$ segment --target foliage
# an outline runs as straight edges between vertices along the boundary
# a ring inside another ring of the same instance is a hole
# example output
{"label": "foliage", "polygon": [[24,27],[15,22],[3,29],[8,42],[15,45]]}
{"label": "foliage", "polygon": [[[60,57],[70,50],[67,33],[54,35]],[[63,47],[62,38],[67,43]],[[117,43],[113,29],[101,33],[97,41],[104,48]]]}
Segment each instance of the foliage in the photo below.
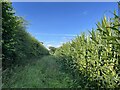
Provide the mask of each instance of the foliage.
{"label": "foliage", "polygon": [[[26,31],[26,21],[21,17],[16,16],[13,8],[12,7],[11,3],[7,2],[3,2],[2,5],[2,48],[3,52],[2,57],[3,70],[9,68],[19,65],[18,69],[16,69],[16,73],[14,73],[13,77],[10,79],[12,81],[8,82],[8,88],[11,83],[12,86],[9,87],[24,87],[28,86],[37,87],[45,83],[45,88],[47,85],[51,87],[57,86],[58,87],[66,87],[65,85],[71,86],[69,87],[89,88],[93,89],[96,88],[120,88],[120,29],[119,31],[120,27],[119,17],[114,12],[114,18],[107,19],[105,16],[102,21],[97,23],[97,29],[92,29],[92,31],[90,31],[90,35],[85,35],[85,33],[84,33],[79,36],[78,36],[70,42],[65,43],[65,44],[56,50],[54,47],[50,48],[53,53],[55,52],[55,54],[59,59],[60,63],[62,64],[61,68],[71,75],[73,80],[72,80],[67,76],[62,73],[56,72],[60,70],[55,67],[58,67],[58,63],[57,66],[53,61],[52,63],[53,58],[49,57],[45,58],[40,61],[37,62],[39,63],[33,62],[31,66],[31,64],[22,68],[22,69],[19,74],[19,70],[21,65],[26,63],[31,62],[30,59],[35,61],[36,60],[31,58],[41,57],[49,54],[48,50],[42,45],[42,42],[39,42]],[[51,75],[55,77],[54,82],[50,79]],[[45,79],[46,81],[46,76],[48,82],[44,82]],[[5,77],[5,79],[3,82],[8,81]],[[41,83],[36,83],[36,81]],[[8,75],[11,73],[7,73]],[[28,84],[25,82],[29,82]],[[12,68],[11,71],[12,73]],[[65,78],[62,77],[67,77]],[[61,79],[59,80],[56,79]],[[62,84],[59,83],[64,83]]]}
{"label": "foliage", "polygon": [[119,17],[114,12],[115,17],[110,19],[107,19],[105,16],[102,21],[97,23],[97,29],[90,31],[90,35],[85,35],[85,33],[81,34],[83,35],[78,36],[73,40],[70,42],[68,42],[59,48],[55,53],[57,57],[59,57],[61,63],[63,63],[63,69],[65,69],[65,71],[73,75],[73,78],[75,82],[76,80],[76,85],[72,87],[89,88],[117,88],[119,87],[120,89],[120,33],[119,26],[120,28],[120,23],[118,19]]}
{"label": "foliage", "polygon": [[49,52],[52,54],[54,54],[57,48],[50,46],[49,48]]}
{"label": "foliage", "polygon": [[41,56],[49,54],[48,50],[38,41],[33,37],[26,31],[26,21],[21,17],[15,15],[15,12],[12,6],[12,3],[8,2],[3,2],[2,5],[2,49],[3,53],[2,58],[3,69],[6,69],[13,66],[18,64],[19,65],[23,64],[23,62],[26,63],[25,59],[27,60],[31,58],[37,57],[41,57]]}

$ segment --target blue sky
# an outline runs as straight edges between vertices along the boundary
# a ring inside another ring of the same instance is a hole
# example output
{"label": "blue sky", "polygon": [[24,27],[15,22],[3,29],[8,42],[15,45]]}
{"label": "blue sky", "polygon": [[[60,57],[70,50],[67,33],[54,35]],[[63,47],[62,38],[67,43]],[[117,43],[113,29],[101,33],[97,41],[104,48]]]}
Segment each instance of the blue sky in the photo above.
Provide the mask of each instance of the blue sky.
{"label": "blue sky", "polygon": [[17,15],[24,17],[24,19],[28,21],[29,23],[29,25],[27,27],[27,31],[33,36],[40,41],[44,42],[44,44],[46,47],[53,46],[57,47],[61,45],[63,43],[69,41],[74,38],[75,38],[75,36],[80,34],[80,33],[84,32],[88,33],[88,30],[92,30],[91,29],[96,27],[95,25],[97,22],[98,20],[99,22],[104,15],[111,17],[112,17],[112,14],[108,12],[111,11],[117,10],[117,4],[116,2],[110,3],[106,2],[101,3],[93,2],[89,2],[85,3],[81,2],[77,3],[69,2],[31,2],[14,2],[13,5]]}

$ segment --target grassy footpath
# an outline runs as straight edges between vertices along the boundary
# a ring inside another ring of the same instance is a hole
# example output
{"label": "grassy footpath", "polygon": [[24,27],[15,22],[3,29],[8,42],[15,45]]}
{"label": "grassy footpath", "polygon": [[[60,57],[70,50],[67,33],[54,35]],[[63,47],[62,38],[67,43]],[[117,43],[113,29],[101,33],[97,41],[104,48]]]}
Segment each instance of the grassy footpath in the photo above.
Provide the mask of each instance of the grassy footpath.
{"label": "grassy footpath", "polygon": [[50,56],[46,56],[39,60],[38,60],[35,62],[24,67],[18,68],[16,68],[16,70],[13,74],[10,79],[4,87],[21,88],[28,88],[26,87],[33,88],[60,88],[71,87],[73,81],[71,80],[73,79],[70,79],[69,75],[65,73],[60,70],[61,69],[60,65],[56,62],[57,60],[58,59],[53,56],[49,55]]}

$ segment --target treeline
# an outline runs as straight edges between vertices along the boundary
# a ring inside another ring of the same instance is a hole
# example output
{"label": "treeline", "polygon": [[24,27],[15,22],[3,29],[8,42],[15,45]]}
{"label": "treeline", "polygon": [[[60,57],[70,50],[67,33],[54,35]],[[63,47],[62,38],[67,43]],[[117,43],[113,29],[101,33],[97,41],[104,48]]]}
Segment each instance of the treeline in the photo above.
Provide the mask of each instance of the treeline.
{"label": "treeline", "polygon": [[14,67],[16,65],[20,65],[26,63],[27,59],[29,63],[29,59],[38,57],[42,57],[44,55],[48,55],[49,53],[47,49],[38,41],[33,37],[26,31],[26,24],[27,24],[25,20],[21,17],[15,15],[15,12],[12,6],[12,3],[8,2],[2,2],[2,64],[3,70],[9,68]]}
{"label": "treeline", "polygon": [[62,64],[65,71],[71,74],[74,80],[74,84],[73,87],[86,88],[92,88],[90,89],[99,88],[120,88],[120,24],[119,17],[114,12],[114,18],[107,19],[105,16],[102,21],[97,23],[97,28],[90,31],[90,35],[85,35],[85,33],[81,34],[83,35],[78,36],[73,40],[72,41],[62,45],[55,53],[56,56],[59,57],[60,61]]}

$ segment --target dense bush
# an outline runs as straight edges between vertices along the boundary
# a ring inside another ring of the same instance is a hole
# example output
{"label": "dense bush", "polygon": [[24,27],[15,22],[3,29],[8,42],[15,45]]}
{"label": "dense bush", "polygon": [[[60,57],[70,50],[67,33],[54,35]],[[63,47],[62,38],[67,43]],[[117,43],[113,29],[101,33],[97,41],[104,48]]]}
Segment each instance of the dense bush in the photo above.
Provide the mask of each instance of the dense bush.
{"label": "dense bush", "polygon": [[120,27],[120,23],[118,19],[119,18],[114,12],[115,17],[107,20],[105,16],[102,21],[97,23],[97,29],[90,31],[90,35],[86,35],[83,33],[82,35],[78,36],[73,40],[70,42],[68,42],[62,46],[58,49],[57,50],[55,54],[58,56],[61,62],[62,64],[63,62],[63,70],[65,67],[65,71],[69,72],[72,75],[75,82],[75,85],[72,87],[91,88],[112,88],[119,87],[120,89],[120,31],[118,28]]}
{"label": "dense bush", "polygon": [[13,66],[19,64],[19,66],[21,62],[26,62],[24,61],[31,59],[29,58],[40,57],[44,55],[49,54],[48,50],[38,41],[33,37],[26,31],[26,21],[21,17],[15,15],[15,12],[13,8],[12,7],[12,3],[8,2],[3,2],[2,5],[2,52],[3,50],[2,59],[2,63],[3,69],[5,69]]}

